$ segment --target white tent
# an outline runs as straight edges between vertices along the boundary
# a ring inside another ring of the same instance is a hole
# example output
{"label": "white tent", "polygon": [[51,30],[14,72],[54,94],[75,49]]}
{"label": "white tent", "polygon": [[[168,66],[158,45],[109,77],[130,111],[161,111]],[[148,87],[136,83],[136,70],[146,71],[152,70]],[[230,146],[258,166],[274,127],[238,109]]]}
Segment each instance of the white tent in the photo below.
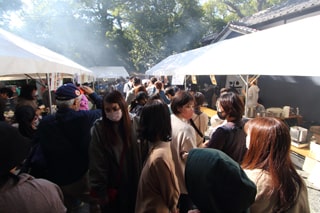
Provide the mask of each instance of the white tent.
{"label": "white tent", "polygon": [[75,74],[79,76],[85,74],[90,75],[91,71],[84,67],[61,55],[46,48],[26,40],[2,29],[0,29],[0,80],[4,80],[25,79],[27,75],[35,78],[40,77],[46,77],[46,74],[53,73],[59,73],[65,76],[72,77],[72,79]]}
{"label": "white tent", "polygon": [[[161,70],[162,75],[178,75],[182,76],[189,75],[240,75],[246,86],[248,92],[248,75],[254,75],[257,77],[261,75],[310,76],[320,76],[320,63],[317,52],[320,48],[320,19],[320,15],[306,18],[272,28],[212,44],[205,47],[205,52],[195,56],[190,60],[180,61],[178,66],[172,64],[166,66],[177,67],[173,70]],[[157,70],[153,69],[152,72],[146,71],[150,75],[158,75]],[[192,51],[188,51],[183,54],[192,54]]]}
{"label": "white tent", "polygon": [[211,48],[211,46],[206,46],[204,47],[195,49],[177,54],[176,54],[169,56],[154,66],[150,69],[146,71],[146,74],[149,75],[161,76],[162,75],[174,75],[177,69],[178,69],[194,59],[196,57],[198,57],[203,54]]}
{"label": "white tent", "polygon": [[107,79],[112,78],[110,79],[123,77],[124,78],[129,77],[129,75],[125,68],[122,66],[95,66],[97,67],[92,67],[88,68],[93,72],[94,77],[97,79]]}
{"label": "white tent", "polygon": [[[320,15],[307,18],[282,25],[261,31],[256,32],[231,39],[226,40],[203,47],[206,52],[201,54],[196,55],[190,60],[180,61],[178,65],[172,64],[167,66],[175,67],[175,69],[161,70],[162,75],[170,75],[174,74],[185,75],[237,75],[241,74],[246,75],[277,75],[300,76],[320,76],[320,64],[317,52],[320,48],[320,19]],[[158,75],[158,71],[152,68],[152,73],[149,69],[145,74],[154,75]],[[192,54],[192,51],[188,51],[183,54]]]}
{"label": "white tent", "polygon": [[[65,77],[73,78],[85,75],[92,75],[90,70],[57,53],[50,50],[44,47],[31,42],[24,39],[2,29],[0,29],[0,80],[13,80],[33,78],[46,78],[49,83],[49,76],[51,81],[48,85],[49,92],[50,91],[58,86],[56,82],[57,78],[61,79]],[[50,107],[51,105],[51,93],[49,93]]]}

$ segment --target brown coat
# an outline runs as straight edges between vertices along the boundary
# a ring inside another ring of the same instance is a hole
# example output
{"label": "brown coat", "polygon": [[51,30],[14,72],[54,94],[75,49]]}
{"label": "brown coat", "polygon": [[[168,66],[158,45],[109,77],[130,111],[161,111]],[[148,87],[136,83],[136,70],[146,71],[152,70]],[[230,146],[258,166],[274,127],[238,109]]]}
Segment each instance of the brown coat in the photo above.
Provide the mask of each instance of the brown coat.
{"label": "brown coat", "polygon": [[149,212],[159,213],[166,212],[175,212],[179,196],[179,188],[175,174],[175,170],[170,148],[170,142],[160,142],[150,150],[150,154],[142,171],[139,183],[136,204],[136,213]]}

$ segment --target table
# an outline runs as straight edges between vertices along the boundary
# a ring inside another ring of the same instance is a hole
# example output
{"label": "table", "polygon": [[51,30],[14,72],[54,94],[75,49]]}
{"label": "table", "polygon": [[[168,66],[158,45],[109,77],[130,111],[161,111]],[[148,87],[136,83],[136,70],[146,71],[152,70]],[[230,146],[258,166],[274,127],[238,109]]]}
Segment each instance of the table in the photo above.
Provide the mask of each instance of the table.
{"label": "table", "polygon": [[305,157],[308,156],[312,155],[310,153],[310,151],[309,147],[300,148],[294,147],[296,146],[291,146],[291,151],[293,151]]}
{"label": "table", "polygon": [[308,173],[308,181],[318,188],[320,189],[320,164],[319,157],[317,161],[317,159],[315,153],[311,152],[309,148],[309,147],[302,148],[298,148],[293,146],[291,146],[291,154],[292,160],[295,165],[302,163],[301,169]]}
{"label": "table", "polygon": [[200,110],[206,114],[211,118],[213,116],[217,114],[217,111],[207,107],[200,107]]}

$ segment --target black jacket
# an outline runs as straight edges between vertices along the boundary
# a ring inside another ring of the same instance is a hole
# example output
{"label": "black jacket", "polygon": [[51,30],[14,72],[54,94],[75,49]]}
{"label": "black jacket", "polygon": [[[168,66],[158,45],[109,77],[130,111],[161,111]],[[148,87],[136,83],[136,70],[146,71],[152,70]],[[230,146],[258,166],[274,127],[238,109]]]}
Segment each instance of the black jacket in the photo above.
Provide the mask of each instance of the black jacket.
{"label": "black jacket", "polygon": [[[88,170],[89,159],[88,152],[89,144],[91,139],[90,130],[95,120],[101,117],[101,109],[86,111],[77,111],[67,108],[58,109],[57,114],[45,116],[41,122],[35,136],[35,143],[40,143],[47,165],[48,173],[48,179],[53,182],[59,185],[68,185],[80,179]],[[100,102],[97,106],[101,106]]]}

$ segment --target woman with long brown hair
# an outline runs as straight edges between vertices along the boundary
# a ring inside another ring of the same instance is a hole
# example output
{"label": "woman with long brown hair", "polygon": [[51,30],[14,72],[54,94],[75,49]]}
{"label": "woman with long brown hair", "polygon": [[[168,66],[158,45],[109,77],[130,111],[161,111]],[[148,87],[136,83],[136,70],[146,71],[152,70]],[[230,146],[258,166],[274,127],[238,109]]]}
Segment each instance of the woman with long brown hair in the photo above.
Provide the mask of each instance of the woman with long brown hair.
{"label": "woman with long brown hair", "polygon": [[103,100],[102,119],[96,121],[92,129],[92,137],[89,151],[90,157],[90,168],[89,173],[91,190],[91,194],[97,201],[101,208],[101,212],[134,212],[138,181],[142,165],[139,153],[134,122],[128,111],[128,107],[122,95],[119,91],[114,90],[105,94]]}
{"label": "woman with long brown hair", "polygon": [[255,203],[250,207],[250,212],[255,213],[255,212],[262,213],[266,212],[271,213],[290,212],[303,212],[305,213],[310,212],[309,207],[307,191],[306,186],[304,182],[297,172],[290,158],[290,152],[291,140],[288,126],[282,121],[276,118],[270,117],[262,117],[250,120],[245,124],[246,142],[248,150],[242,162],[242,166],[248,176],[257,186],[257,193]]}

